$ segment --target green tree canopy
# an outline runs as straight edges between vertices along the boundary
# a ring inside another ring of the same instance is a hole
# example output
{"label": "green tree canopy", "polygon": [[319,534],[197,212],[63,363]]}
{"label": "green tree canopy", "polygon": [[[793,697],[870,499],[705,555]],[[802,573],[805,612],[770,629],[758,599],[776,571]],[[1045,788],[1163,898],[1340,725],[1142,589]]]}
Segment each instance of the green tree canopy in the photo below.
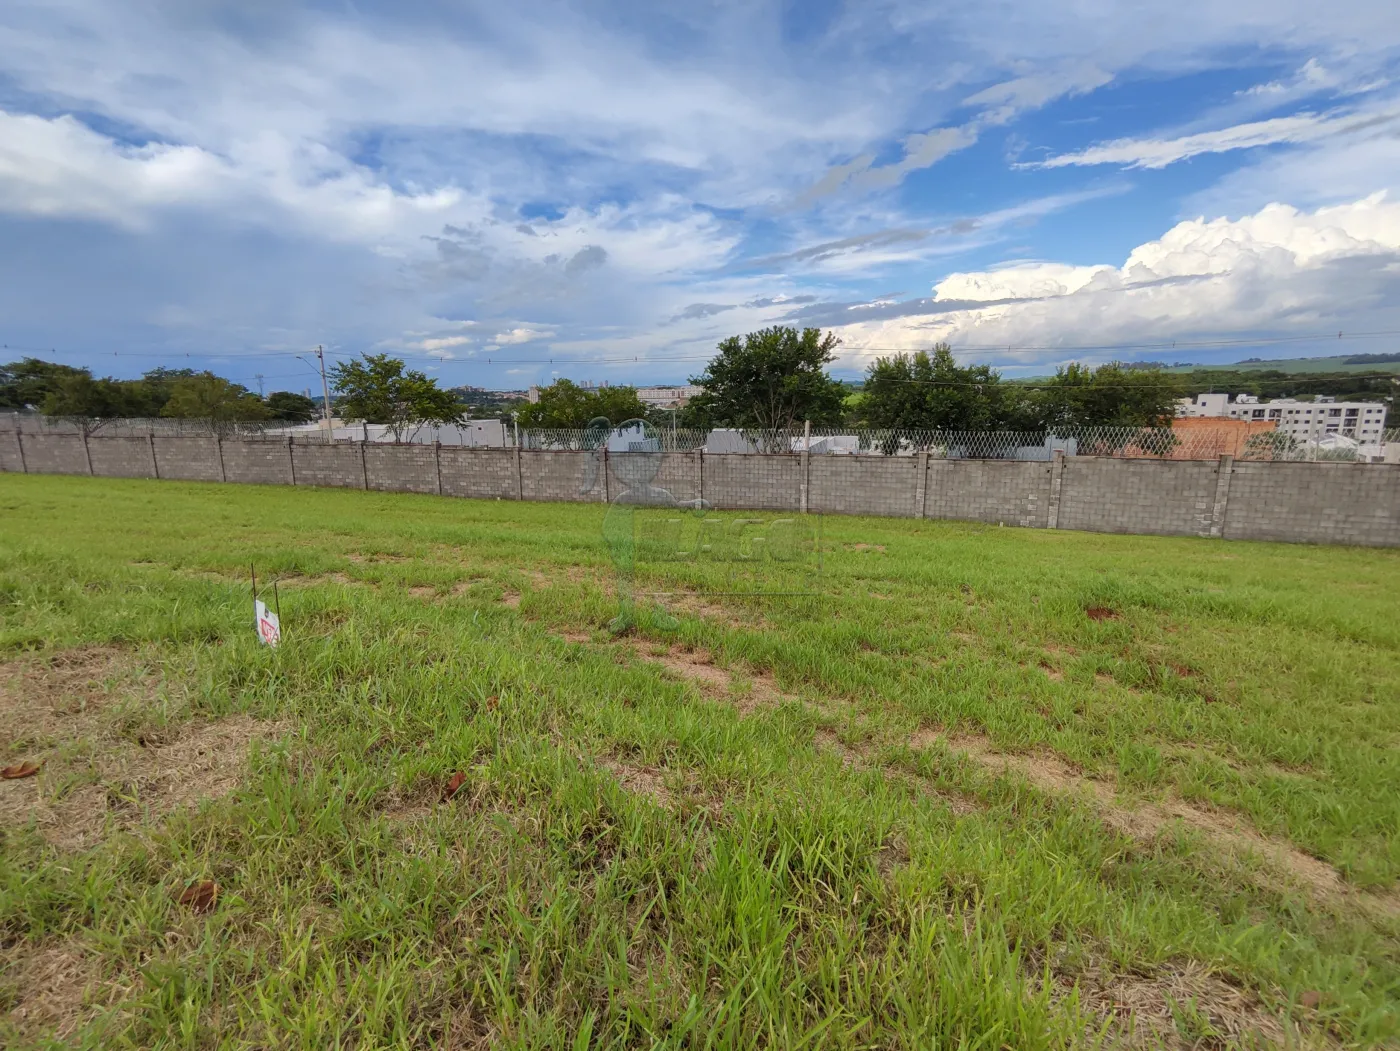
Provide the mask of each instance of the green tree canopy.
{"label": "green tree canopy", "polygon": [[86,370],[44,361],[37,358],[27,357],[20,360],[0,366],[0,409],[12,411],[23,411],[30,408],[42,410],[48,397],[61,379],[85,375],[90,379],[92,375]]}
{"label": "green tree canopy", "polygon": [[986,430],[1020,428],[1029,423],[1023,391],[1002,382],[998,373],[987,365],[958,366],[947,343],[935,344],[932,355],[924,351],[878,358],[867,370],[863,393],[857,411],[867,427],[928,430]]}
{"label": "green tree canopy", "polygon": [[629,386],[584,388],[567,379],[560,379],[539,390],[539,402],[527,404],[517,412],[517,420],[522,427],[582,429],[594,418],[605,417],[615,426],[629,419],[648,419],[648,407],[638,398],[635,388]]}
{"label": "green tree canopy", "polygon": [[305,423],[315,420],[320,414],[318,405],[311,398],[299,393],[283,391],[277,391],[268,395],[266,399],[267,408],[274,418],[291,422]]}
{"label": "green tree canopy", "polygon": [[456,424],[462,421],[460,407],[453,393],[438,387],[436,381],[419,371],[406,369],[402,360],[379,353],[334,366],[334,388],[340,397],[336,404],[337,411],[345,418],[386,425],[396,442],[404,440],[424,424]]}
{"label": "green tree canopy", "polygon": [[1114,361],[1094,368],[1076,363],[1058,369],[1055,378],[1038,390],[1034,398],[1035,410],[1042,426],[1048,429],[1078,426],[1148,427],[1170,424],[1175,412],[1177,399],[1183,396],[1182,385],[1176,378],[1158,369],[1127,369]]}
{"label": "green tree canopy", "polygon": [[790,428],[804,420],[820,426],[841,423],[846,388],[824,371],[841,340],[812,327],[799,332],[792,327],[775,327],[725,339],[703,374],[690,380],[704,389],[686,406],[685,423],[695,426],[725,426],[762,430]]}
{"label": "green tree canopy", "polygon": [[206,420],[215,431],[226,432],[236,422],[270,419],[270,413],[260,398],[242,386],[206,371],[174,380],[171,385],[170,394],[161,411],[163,417]]}

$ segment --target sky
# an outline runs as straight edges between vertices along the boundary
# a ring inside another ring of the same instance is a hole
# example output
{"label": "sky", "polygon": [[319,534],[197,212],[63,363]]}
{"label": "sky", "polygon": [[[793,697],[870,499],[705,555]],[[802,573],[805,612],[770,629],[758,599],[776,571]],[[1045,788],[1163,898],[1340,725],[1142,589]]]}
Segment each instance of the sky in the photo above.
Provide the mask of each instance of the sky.
{"label": "sky", "polygon": [[1209,361],[1400,350],[1400,5],[1391,0],[1141,0],[1008,0],[952,4],[882,0],[573,2],[425,0],[295,3],[284,0],[6,0],[0,21],[0,361],[30,354],[124,377],[158,366],[207,368],[267,391],[320,385],[305,357],[322,344],[331,363],[364,353],[393,352],[448,385],[518,388],[562,376],[597,383],[676,383],[700,372],[720,339],[770,325],[818,326],[842,337],[835,375],[856,378],[875,357],[949,342],[960,360],[993,363],[1010,375],[1044,373],[1069,360]]}

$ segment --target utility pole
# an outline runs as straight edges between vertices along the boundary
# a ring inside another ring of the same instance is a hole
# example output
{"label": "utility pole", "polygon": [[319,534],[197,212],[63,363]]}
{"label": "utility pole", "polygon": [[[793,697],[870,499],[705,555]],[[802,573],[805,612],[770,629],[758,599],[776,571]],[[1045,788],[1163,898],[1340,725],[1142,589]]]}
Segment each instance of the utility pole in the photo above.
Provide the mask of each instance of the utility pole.
{"label": "utility pole", "polygon": [[323,418],[325,430],[325,442],[330,443],[332,439],[331,410],[329,392],[324,361],[323,347],[318,345],[316,351],[320,368],[320,374],[323,390]]}
{"label": "utility pole", "polygon": [[259,390],[259,398],[265,397],[264,382],[264,374],[256,374],[255,377],[258,382]]}

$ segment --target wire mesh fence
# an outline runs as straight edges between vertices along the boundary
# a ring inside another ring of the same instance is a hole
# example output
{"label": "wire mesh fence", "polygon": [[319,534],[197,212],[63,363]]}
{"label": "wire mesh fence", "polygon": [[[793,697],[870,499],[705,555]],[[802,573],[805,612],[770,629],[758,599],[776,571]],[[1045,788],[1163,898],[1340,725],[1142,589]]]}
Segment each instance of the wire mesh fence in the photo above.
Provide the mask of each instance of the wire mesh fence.
{"label": "wire mesh fence", "polygon": [[[731,428],[653,428],[648,433],[648,448],[664,452],[742,454],[907,457],[923,455],[936,459],[1049,460],[1055,455],[1211,461],[1227,454],[1241,460],[1365,462],[1400,458],[1400,427],[1358,437],[1340,433],[1299,434],[1285,429],[1258,430],[1230,422],[1210,427],[1198,419],[1180,427],[1065,427],[1039,431],[971,431],[824,427],[781,429]],[[80,419],[11,412],[0,414],[0,432],[84,434],[90,436],[219,437],[229,440],[326,442],[327,433],[315,426],[296,426],[283,421],[236,421],[156,418]],[[593,449],[601,435],[584,429],[514,429],[496,421],[469,421],[461,427],[411,428],[410,442],[510,448],[543,451],[579,451]],[[330,437],[335,441],[395,442],[395,433],[385,426],[354,423],[335,427]]]}
{"label": "wire mesh fence", "polygon": [[[770,429],[656,429],[647,440],[666,452],[702,451],[708,454],[799,454],[841,456],[914,456],[923,454],[940,459],[1050,460],[1057,451],[1065,455],[1183,460],[1213,460],[1225,455],[1248,460],[1310,461],[1366,461],[1384,457],[1387,444],[1400,449],[1400,429],[1391,429],[1366,441],[1339,434],[1296,435],[1280,430],[1256,430],[1228,424],[1217,427],[1068,427],[1039,431],[966,431],[852,428]],[[581,429],[532,429],[519,432],[522,447],[543,450],[589,449],[599,436]]]}

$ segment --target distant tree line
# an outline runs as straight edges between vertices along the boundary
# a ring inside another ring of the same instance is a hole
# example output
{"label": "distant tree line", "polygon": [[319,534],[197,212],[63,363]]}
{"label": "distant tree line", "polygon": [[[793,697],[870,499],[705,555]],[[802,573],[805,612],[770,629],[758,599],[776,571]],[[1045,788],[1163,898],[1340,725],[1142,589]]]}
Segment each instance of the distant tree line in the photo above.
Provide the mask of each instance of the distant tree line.
{"label": "distant tree line", "polygon": [[[1031,382],[1006,379],[989,365],[959,364],[947,344],[875,358],[858,384],[836,380],[827,370],[841,341],[831,332],[778,326],[724,339],[702,374],[689,378],[702,392],[676,412],[646,406],[632,386],[583,387],[563,378],[541,389],[538,401],[519,407],[514,416],[523,428],[581,428],[599,416],[617,423],[634,418],[701,429],[720,427],[767,431],[812,425],[909,430],[991,430],[1036,431],[1093,426],[1141,427],[1169,424],[1179,398],[1214,390],[1268,397],[1328,395],[1394,403],[1400,387],[1389,374],[1291,373],[1275,370],[1198,370],[1173,374],[1156,362],[1064,365],[1051,377]],[[305,395],[280,390],[264,398],[209,371],[157,368],[132,381],[94,377],[90,371],[30,357],[0,367],[0,409],[36,409],[48,415],[90,420],[157,416],[213,420],[312,422],[320,406]],[[408,438],[421,424],[458,424],[478,407],[504,418],[509,406],[486,392],[443,390],[435,381],[388,354],[368,355],[337,365],[332,371],[335,413],[342,418],[386,426],[396,441]]]}
{"label": "distant tree line", "polygon": [[133,380],[94,377],[89,370],[29,357],[0,366],[0,411],[38,411],[51,416],[93,420],[140,417],[195,418],[228,422],[266,420],[305,422],[316,418],[318,406],[306,395],[285,391],[275,392],[263,398],[243,386],[203,370],[156,368]]}

